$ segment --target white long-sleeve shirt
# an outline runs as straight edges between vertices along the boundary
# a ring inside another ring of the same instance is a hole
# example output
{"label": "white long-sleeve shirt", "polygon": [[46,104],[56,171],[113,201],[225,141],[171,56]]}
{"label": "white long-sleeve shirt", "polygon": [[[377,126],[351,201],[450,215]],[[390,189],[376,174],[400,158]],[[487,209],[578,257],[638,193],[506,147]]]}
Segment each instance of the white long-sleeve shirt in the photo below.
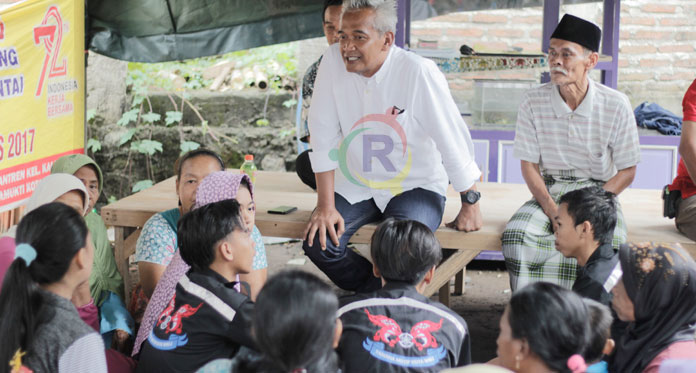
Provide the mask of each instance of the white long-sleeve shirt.
{"label": "white long-sleeve shirt", "polygon": [[309,123],[313,152],[309,154],[314,173],[335,170],[335,191],[352,204],[372,198],[382,212],[393,196],[420,187],[445,196],[449,180],[457,191],[466,191],[480,178],[481,172],[474,160],[474,149],[468,129],[452,98],[445,78],[433,62],[397,47],[391,47],[387,58],[377,73],[369,78],[347,71],[340,53],[339,44],[334,44],[325,53],[316,78],[312,103],[309,114]]}

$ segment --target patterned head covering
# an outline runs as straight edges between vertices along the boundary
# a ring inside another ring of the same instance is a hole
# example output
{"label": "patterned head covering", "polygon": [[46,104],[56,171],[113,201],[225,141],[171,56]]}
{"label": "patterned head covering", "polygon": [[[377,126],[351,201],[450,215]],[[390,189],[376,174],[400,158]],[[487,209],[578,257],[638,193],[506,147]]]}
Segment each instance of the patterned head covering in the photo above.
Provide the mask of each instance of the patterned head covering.
{"label": "patterned head covering", "polygon": [[236,198],[237,192],[243,180],[247,183],[252,198],[253,200],[253,188],[250,178],[245,174],[241,174],[230,171],[219,171],[212,173],[205,177],[197,189],[196,194],[196,200],[193,209],[199,208],[207,204]]}
{"label": "patterned head covering", "polygon": [[661,352],[672,343],[680,341],[693,341],[696,322],[696,263],[679,244],[656,243],[645,243],[625,244],[620,247],[619,256],[623,274],[622,278],[627,294],[634,304],[635,321],[630,324],[627,331],[617,343],[617,352],[612,371],[630,372],[641,371]]}

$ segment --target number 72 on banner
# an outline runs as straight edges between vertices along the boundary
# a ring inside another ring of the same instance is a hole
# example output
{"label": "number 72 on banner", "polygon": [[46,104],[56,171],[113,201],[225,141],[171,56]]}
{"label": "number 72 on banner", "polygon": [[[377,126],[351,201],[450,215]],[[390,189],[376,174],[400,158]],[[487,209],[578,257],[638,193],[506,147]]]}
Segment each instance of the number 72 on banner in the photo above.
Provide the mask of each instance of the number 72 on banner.
{"label": "number 72 on banner", "polygon": [[[46,53],[35,97],[41,96],[47,72],[49,78],[61,76],[65,76],[67,72],[67,60],[64,56],[61,66],[55,66],[61,46],[63,33],[63,24],[61,15],[56,6],[51,6],[48,10],[40,26],[35,27],[33,32],[34,36],[34,44],[37,45],[43,41]],[[48,24],[52,17],[55,21],[55,24]]]}

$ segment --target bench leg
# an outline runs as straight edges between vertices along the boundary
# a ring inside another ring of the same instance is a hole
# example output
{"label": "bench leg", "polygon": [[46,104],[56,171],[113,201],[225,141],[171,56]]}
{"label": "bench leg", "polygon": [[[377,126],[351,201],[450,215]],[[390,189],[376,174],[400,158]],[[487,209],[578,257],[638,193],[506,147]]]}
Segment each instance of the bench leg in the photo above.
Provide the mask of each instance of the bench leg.
{"label": "bench leg", "polygon": [[477,250],[455,250],[455,252],[447,258],[436,268],[434,277],[430,283],[426,287],[424,295],[429,297],[443,287],[444,285],[449,284],[450,280],[458,273],[472,260],[481,252]]}
{"label": "bench leg", "polygon": [[465,266],[462,270],[455,275],[455,289],[453,295],[458,296],[463,294],[465,290],[465,280],[466,268]]}
{"label": "bench leg", "polygon": [[139,236],[141,231],[130,227],[121,227],[115,226],[114,229],[115,236],[114,249],[114,255],[118,269],[124,281],[124,288],[125,304],[129,305],[132,288],[132,281],[129,269],[129,258],[134,253],[136,241]]}
{"label": "bench leg", "polygon": [[449,280],[447,283],[442,286],[439,290],[439,302],[446,306],[446,307],[450,307],[450,285]]}

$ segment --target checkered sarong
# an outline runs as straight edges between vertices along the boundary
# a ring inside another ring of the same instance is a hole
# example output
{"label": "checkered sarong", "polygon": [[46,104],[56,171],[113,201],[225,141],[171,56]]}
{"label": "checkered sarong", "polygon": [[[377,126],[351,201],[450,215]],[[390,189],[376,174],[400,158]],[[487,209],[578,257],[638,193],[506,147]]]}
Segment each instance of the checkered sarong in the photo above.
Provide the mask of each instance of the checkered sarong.
{"label": "checkered sarong", "polygon": [[[532,282],[543,281],[555,283],[570,289],[575,281],[577,268],[577,261],[573,258],[565,258],[555,248],[555,237],[552,231],[551,222],[535,199],[531,199],[524,204],[512,217],[507,224],[502,236],[502,249],[510,279],[512,291],[523,287]],[[584,178],[575,177],[572,170],[563,171],[561,176],[551,176],[545,175],[545,184],[552,198],[558,203],[562,195],[568,192],[590,186],[602,186],[605,182]],[[627,231],[620,205],[617,203],[617,222],[612,243],[616,248],[626,241]]]}

